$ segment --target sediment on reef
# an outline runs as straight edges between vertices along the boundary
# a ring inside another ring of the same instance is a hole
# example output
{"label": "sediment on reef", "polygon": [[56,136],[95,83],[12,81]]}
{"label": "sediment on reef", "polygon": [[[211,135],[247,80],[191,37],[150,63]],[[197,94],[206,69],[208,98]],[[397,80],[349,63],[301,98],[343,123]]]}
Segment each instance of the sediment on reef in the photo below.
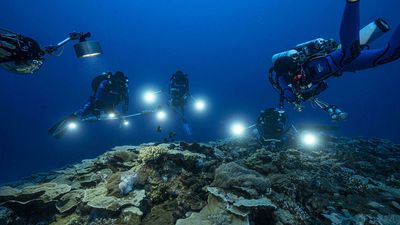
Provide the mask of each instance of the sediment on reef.
{"label": "sediment on reef", "polygon": [[262,146],[255,140],[250,138],[212,142],[205,144],[174,143],[170,144],[145,144],[138,146],[119,146],[94,159],[86,160],[59,170],[33,176],[14,183],[7,184],[0,187],[0,224],[24,224],[79,225],[83,224],[98,225],[102,224],[185,225],[238,225],[252,224],[256,225],[331,224],[390,225],[400,224],[400,146],[384,140],[374,139],[370,140],[329,137],[324,144],[313,149],[309,149],[295,145],[280,147]]}

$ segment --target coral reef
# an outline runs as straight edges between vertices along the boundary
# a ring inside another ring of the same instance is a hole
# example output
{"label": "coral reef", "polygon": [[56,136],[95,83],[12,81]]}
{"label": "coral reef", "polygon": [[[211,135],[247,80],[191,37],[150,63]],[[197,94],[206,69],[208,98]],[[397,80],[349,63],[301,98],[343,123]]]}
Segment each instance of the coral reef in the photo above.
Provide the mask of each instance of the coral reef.
{"label": "coral reef", "polygon": [[120,179],[121,181],[118,185],[122,195],[125,195],[132,191],[135,184],[136,184],[137,180],[137,174],[133,172],[130,171],[122,174]]}
{"label": "coral reef", "polygon": [[204,144],[175,143],[169,144],[161,144],[151,143],[138,146],[118,146],[98,157],[54,171],[34,175],[16,182],[0,185],[0,224],[19,225],[27,224],[72,225],[84,224],[97,225],[103,224],[178,225],[316,225],[330,224],[337,225],[400,225],[400,146],[385,140],[373,139],[357,139],[325,137],[324,144],[312,149],[294,145],[281,147],[273,146],[262,146],[253,138],[217,141]]}

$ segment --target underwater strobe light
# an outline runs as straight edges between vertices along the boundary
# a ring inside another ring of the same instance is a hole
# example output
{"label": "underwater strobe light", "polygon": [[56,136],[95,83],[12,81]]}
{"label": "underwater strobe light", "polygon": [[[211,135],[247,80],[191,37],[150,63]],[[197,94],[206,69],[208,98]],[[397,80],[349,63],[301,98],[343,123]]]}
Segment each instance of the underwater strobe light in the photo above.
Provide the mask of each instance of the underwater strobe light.
{"label": "underwater strobe light", "polygon": [[74,130],[78,127],[77,123],[73,122],[70,122],[70,124],[69,122],[67,126],[69,130]]}
{"label": "underwater strobe light", "polygon": [[318,139],[316,135],[310,132],[309,132],[302,134],[301,139],[302,143],[306,146],[309,147],[313,147],[317,145],[318,143]]}
{"label": "underwater strobe light", "polygon": [[78,58],[84,58],[93,57],[102,54],[102,50],[100,45],[99,42],[91,41],[83,41],[85,42],[80,42],[74,45],[75,52]]}
{"label": "underwater strobe light", "polygon": [[55,46],[51,46],[47,47],[45,51],[47,54],[51,54],[65,46],[68,42],[75,40],[76,40],[80,41],[78,43],[74,45],[75,52],[77,57],[80,58],[85,58],[97,56],[103,53],[102,49],[99,42],[93,41],[87,41],[86,39],[91,37],[91,33],[89,32],[86,33],[82,32],[71,32],[67,38],[60,42]]}
{"label": "underwater strobe light", "polygon": [[167,116],[166,112],[164,111],[158,111],[156,115],[157,119],[161,121],[165,120]]}
{"label": "underwater strobe light", "polygon": [[246,127],[240,122],[236,122],[232,124],[231,129],[231,133],[235,136],[240,137],[238,136],[243,136],[244,132],[245,134]]}
{"label": "underwater strobe light", "polygon": [[100,42],[92,41],[87,41],[86,38],[88,38],[92,35],[90,33],[86,33],[79,37],[79,43],[75,44],[74,46],[75,52],[78,58],[85,58],[97,56],[101,54],[102,54],[102,49],[99,43]]}
{"label": "underwater strobe light", "polygon": [[102,49],[99,42],[93,41],[87,41],[86,39],[91,37],[91,33],[87,32],[88,33],[77,33],[75,32],[70,34],[70,39],[73,40],[79,40],[79,42],[78,43],[74,45],[75,52],[77,57],[80,58],[85,58],[97,56],[103,53]]}
{"label": "underwater strobe light", "polygon": [[108,118],[111,119],[115,119],[116,118],[116,114],[112,112],[108,114]]}
{"label": "underwater strobe light", "polygon": [[206,107],[206,103],[202,100],[198,100],[194,103],[196,104],[194,105],[196,110],[199,111],[204,111]]}
{"label": "underwater strobe light", "polygon": [[130,124],[131,123],[127,120],[123,120],[122,124],[126,127],[128,127]]}
{"label": "underwater strobe light", "polygon": [[146,91],[143,95],[143,99],[145,103],[150,104],[154,104],[152,103],[156,102],[157,98],[157,94],[161,93],[161,91],[155,91],[150,90]]}

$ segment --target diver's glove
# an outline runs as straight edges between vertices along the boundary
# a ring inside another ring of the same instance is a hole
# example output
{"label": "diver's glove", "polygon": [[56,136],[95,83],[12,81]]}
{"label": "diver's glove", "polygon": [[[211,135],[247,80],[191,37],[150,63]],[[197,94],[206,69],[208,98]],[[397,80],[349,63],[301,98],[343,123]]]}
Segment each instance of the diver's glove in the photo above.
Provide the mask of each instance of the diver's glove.
{"label": "diver's glove", "polygon": [[331,105],[326,110],[329,114],[331,117],[332,121],[336,122],[340,122],[346,120],[348,118],[348,114],[340,110],[337,106]]}

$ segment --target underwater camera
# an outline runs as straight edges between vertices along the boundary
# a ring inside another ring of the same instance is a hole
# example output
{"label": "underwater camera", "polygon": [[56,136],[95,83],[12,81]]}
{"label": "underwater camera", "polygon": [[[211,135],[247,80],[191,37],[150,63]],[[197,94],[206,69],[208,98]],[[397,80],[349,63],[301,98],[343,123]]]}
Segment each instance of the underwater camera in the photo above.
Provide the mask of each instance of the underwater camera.
{"label": "underwater camera", "polygon": [[[332,39],[328,40],[322,38],[318,38],[313,40],[302,43],[298,45],[294,48],[290,50],[284,52],[278,53],[272,56],[272,63],[274,64],[279,58],[286,57],[290,57],[299,62],[303,63],[311,57],[326,55],[336,50],[341,46]],[[380,18],[378,18],[367,25],[360,30],[360,46],[368,46],[378,39],[380,38],[390,30],[390,26],[387,22]]]}

